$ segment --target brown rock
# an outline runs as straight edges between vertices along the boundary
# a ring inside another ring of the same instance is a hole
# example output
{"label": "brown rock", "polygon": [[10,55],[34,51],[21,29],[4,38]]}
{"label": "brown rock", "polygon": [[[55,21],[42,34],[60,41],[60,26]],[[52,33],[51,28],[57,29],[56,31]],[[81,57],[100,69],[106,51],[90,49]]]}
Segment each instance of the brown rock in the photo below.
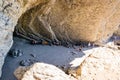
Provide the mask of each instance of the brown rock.
{"label": "brown rock", "polygon": [[92,54],[87,58],[85,60],[81,67],[82,67],[81,70],[81,75],[80,80],[89,80],[87,79],[94,80],[118,80],[120,79],[119,75],[120,77],[120,67],[119,69],[120,63],[120,58],[119,60],[120,54],[119,56],[120,50],[116,49],[117,50],[105,47],[99,47],[97,48],[92,49]]}
{"label": "brown rock", "polygon": [[63,72],[63,71],[52,65],[43,63],[35,63],[35,64],[31,66],[26,68],[24,67],[19,67],[14,73],[18,80],[77,80],[75,78],[71,77]]}
{"label": "brown rock", "polygon": [[74,43],[82,41],[87,41],[91,42],[98,41],[104,41],[110,37],[118,28],[120,22],[119,17],[120,19],[120,14],[119,7],[120,9],[119,3],[120,5],[119,0],[83,0],[85,1],[81,0],[51,0],[51,1],[45,4],[43,5],[45,6],[40,5],[33,8],[29,10],[25,13],[22,15],[16,28],[16,31],[17,33],[23,35],[21,36],[26,36],[32,39],[34,38],[34,39],[38,40],[40,39],[53,40],[65,42],[69,41]]}
{"label": "brown rock", "polygon": [[114,34],[118,36],[120,36],[120,25],[117,31],[116,30]]}

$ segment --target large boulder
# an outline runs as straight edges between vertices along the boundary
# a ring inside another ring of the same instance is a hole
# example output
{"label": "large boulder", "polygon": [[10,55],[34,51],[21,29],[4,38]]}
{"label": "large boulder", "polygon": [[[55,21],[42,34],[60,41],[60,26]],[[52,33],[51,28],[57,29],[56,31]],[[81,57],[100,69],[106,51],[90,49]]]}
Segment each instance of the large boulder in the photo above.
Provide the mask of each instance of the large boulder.
{"label": "large boulder", "polygon": [[83,80],[120,80],[120,66],[119,68],[120,64],[120,57],[119,59],[120,55],[120,50],[116,48],[115,50],[115,45],[112,44],[114,43],[110,43],[106,45],[110,45],[108,46],[112,48],[105,47],[101,47],[95,48],[94,47],[93,52],[90,56],[86,58],[84,62],[82,64],[81,69],[82,67],[81,75],[80,79]]}
{"label": "large boulder", "polygon": [[29,67],[20,67],[14,72],[16,73],[14,73],[18,80],[29,80],[27,79],[32,80],[76,80],[76,79],[64,73],[63,71],[56,67],[52,65],[43,63],[35,63],[35,64]]}
{"label": "large boulder", "polygon": [[117,30],[120,22],[120,5],[119,0],[51,0],[51,1],[45,4],[41,5],[39,5],[27,11],[23,14],[19,20],[18,24],[16,27],[16,33],[28,39],[32,40],[32,39],[37,40],[46,39],[44,40],[53,41],[58,41],[65,42],[78,43],[81,41],[93,42],[98,41],[106,41],[111,35],[112,37],[113,32]]}

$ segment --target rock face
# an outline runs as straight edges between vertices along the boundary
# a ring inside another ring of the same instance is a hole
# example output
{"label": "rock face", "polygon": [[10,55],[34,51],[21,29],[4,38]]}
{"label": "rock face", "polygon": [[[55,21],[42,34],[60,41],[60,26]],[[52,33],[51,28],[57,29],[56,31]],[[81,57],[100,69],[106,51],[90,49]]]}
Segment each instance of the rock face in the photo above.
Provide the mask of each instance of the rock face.
{"label": "rock face", "polygon": [[15,72],[15,74],[18,80],[29,80],[27,79],[32,80],[77,80],[73,78],[64,73],[63,71],[52,65],[43,63],[35,63],[35,64],[31,66],[26,68],[24,67],[19,67]]}
{"label": "rock face", "polygon": [[120,50],[111,49],[106,47],[98,47],[100,48],[93,49],[93,54],[92,54],[87,58],[86,59],[83,63],[81,69],[82,67],[82,72],[81,72],[82,74],[80,79],[83,80],[89,80],[87,79],[92,80],[120,80],[120,66],[119,68],[120,64],[120,57],[119,59],[120,55]]}
{"label": "rock face", "polygon": [[116,30],[114,34],[117,36],[120,36],[120,25],[117,31]]}
{"label": "rock face", "polygon": [[11,47],[13,42],[13,40],[12,40],[14,28],[17,23],[18,19],[22,14],[23,13],[27,10],[39,4],[41,4],[45,2],[44,0],[25,0],[27,1],[21,0],[0,0],[0,41],[1,39],[0,44],[0,77],[1,75],[1,70],[3,63],[4,65],[4,60],[7,53]]}
{"label": "rock face", "polygon": [[[74,76],[78,78],[78,80],[102,80],[100,79],[105,80],[120,80],[120,66],[119,68],[120,64],[120,58],[119,60],[120,54],[120,48],[119,48],[120,46],[116,45],[112,42],[110,42],[106,44],[105,45],[100,47],[94,48],[88,50],[82,51],[84,52],[86,56],[77,59],[77,58],[70,63],[71,65],[71,69],[68,69],[68,73],[73,75]],[[79,61],[82,60],[82,62]],[[79,63],[81,64],[78,64]],[[74,68],[75,67],[77,68]]]}
{"label": "rock face", "polygon": [[65,42],[70,41],[68,42],[75,43],[81,41],[89,41],[93,42],[94,41],[105,40],[110,36],[112,35],[114,31],[116,31],[118,26],[120,22],[120,0],[0,0],[0,49],[0,76],[1,74],[1,68],[4,62],[4,59],[8,51],[12,45],[12,34],[17,23],[18,19],[20,19],[16,28],[16,32],[21,35],[28,38],[37,40],[44,39],[50,41],[55,41],[53,40]]}
{"label": "rock face", "polygon": [[118,27],[120,22],[119,17],[120,19],[120,11],[119,0],[83,0],[52,0],[48,3],[44,4],[44,6],[40,5],[33,8],[27,11],[23,14],[19,20],[18,24],[16,28],[16,33],[25,37],[29,39],[33,39],[37,40],[44,39],[49,41],[53,40],[52,41],[56,40],[57,41],[68,42],[66,41],[73,43],[83,41],[88,41],[92,42],[97,41],[104,41],[112,35],[115,30],[117,30]]}

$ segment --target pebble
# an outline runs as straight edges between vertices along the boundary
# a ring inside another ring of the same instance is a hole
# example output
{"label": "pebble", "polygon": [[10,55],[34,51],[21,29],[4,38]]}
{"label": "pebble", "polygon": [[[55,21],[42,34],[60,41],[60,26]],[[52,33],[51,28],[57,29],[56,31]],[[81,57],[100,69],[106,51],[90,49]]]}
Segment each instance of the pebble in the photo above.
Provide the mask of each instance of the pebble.
{"label": "pebble", "polygon": [[29,66],[30,64],[31,63],[27,60],[22,60],[21,62],[20,60],[20,65],[23,66]]}
{"label": "pebble", "polygon": [[36,54],[30,54],[31,56],[35,58],[36,56],[37,58]]}
{"label": "pebble", "polygon": [[71,51],[72,55],[75,55],[79,53],[75,51]]}
{"label": "pebble", "polygon": [[42,41],[39,41],[33,40],[29,43],[33,45],[39,44],[42,44]]}
{"label": "pebble", "polygon": [[19,57],[23,55],[23,52],[21,50],[13,49],[11,50],[10,50],[8,54],[12,57]]}
{"label": "pebble", "polygon": [[35,62],[39,62],[37,60],[29,59],[25,60],[20,61],[19,65],[22,66],[29,66],[35,63]]}
{"label": "pebble", "polygon": [[46,41],[42,41],[42,45],[48,45],[50,43]]}

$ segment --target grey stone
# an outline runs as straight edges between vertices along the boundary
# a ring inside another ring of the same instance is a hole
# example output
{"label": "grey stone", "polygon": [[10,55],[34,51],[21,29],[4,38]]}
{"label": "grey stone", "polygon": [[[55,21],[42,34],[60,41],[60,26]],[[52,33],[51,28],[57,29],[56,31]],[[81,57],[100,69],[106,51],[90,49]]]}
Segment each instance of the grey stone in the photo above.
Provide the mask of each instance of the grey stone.
{"label": "grey stone", "polygon": [[8,54],[10,55],[8,56],[15,57],[19,57],[23,55],[23,52],[20,50],[15,49],[11,49]]}

